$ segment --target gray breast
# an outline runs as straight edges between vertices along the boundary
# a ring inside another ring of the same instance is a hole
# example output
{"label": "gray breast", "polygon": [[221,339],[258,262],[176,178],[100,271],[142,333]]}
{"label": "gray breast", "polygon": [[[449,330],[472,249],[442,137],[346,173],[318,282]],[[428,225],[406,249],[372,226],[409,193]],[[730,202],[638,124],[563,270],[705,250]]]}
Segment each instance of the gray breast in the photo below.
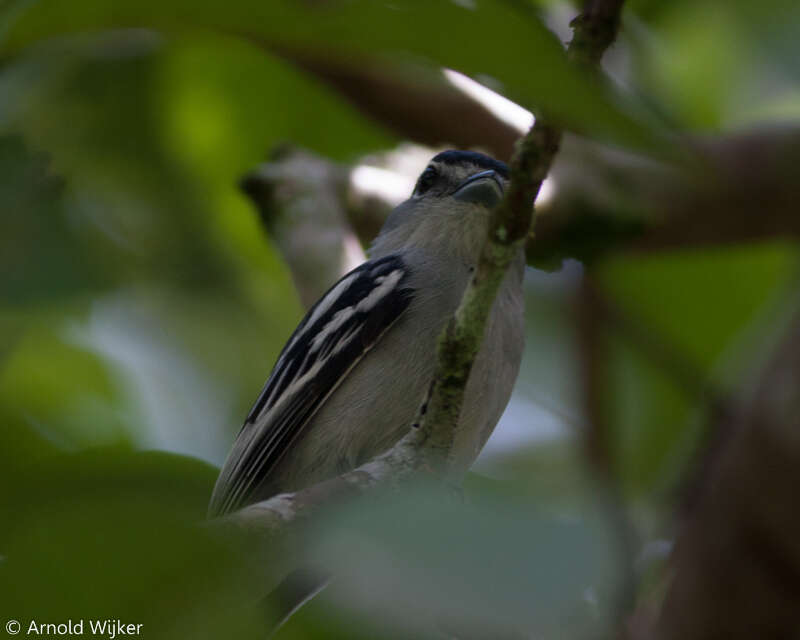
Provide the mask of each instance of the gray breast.
{"label": "gray breast", "polygon": [[[353,468],[389,448],[409,429],[433,375],[437,339],[445,323],[456,309],[470,275],[468,266],[458,262],[446,264],[417,259],[410,284],[415,290],[415,296],[405,313],[352,371],[305,428],[303,433],[254,497],[264,498],[279,492],[296,490]],[[486,338],[471,375],[456,446],[457,463],[465,470],[472,462],[497,422],[507,402],[517,373],[522,346],[521,273],[511,270],[495,303]],[[512,322],[498,322],[501,313]],[[501,350],[507,357],[494,358]]]}

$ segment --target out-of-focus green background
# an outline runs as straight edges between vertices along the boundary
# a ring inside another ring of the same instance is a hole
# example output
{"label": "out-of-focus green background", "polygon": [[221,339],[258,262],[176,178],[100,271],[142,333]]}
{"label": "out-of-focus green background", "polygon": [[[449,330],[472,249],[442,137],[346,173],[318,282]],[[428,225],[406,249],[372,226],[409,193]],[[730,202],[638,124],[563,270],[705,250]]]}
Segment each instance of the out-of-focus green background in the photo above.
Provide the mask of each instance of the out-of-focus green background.
{"label": "out-of-focus green background", "polygon": [[[692,134],[719,136],[751,128],[783,126],[800,121],[799,4],[785,0],[631,2],[608,67],[616,82],[612,91],[566,67],[558,48],[574,6],[557,2],[305,0],[301,1],[8,0],[0,5],[0,619],[47,622],[110,617],[144,625],[143,638],[259,637],[261,621],[250,600],[261,584],[252,563],[199,528],[218,467],[283,343],[303,314],[289,274],[236,182],[277,144],[290,141],[341,163],[357,163],[364,154],[390,149],[407,139],[286,59],[280,52],[331,52],[354,64],[374,64],[388,76],[406,64],[435,73],[444,66],[472,75],[531,110],[543,106],[591,140],[663,159],[671,153],[665,140]],[[581,264],[570,261],[560,273],[528,273],[527,348],[513,402],[477,467],[475,507],[443,515],[420,499],[333,521],[318,552],[356,573],[286,626],[279,638],[405,638],[433,633],[419,612],[476,627],[514,620],[552,638],[579,637],[605,629],[621,572],[613,527],[599,505],[581,443],[583,416],[574,305]],[[612,254],[593,266],[600,288],[639,323],[651,341],[665,344],[720,389],[735,389],[769,344],[797,265],[797,248],[787,241],[758,241],[726,246]],[[623,333],[612,334],[603,376],[614,477],[642,549],[659,549],[668,532],[677,487],[707,426],[702,393],[693,394]]]}

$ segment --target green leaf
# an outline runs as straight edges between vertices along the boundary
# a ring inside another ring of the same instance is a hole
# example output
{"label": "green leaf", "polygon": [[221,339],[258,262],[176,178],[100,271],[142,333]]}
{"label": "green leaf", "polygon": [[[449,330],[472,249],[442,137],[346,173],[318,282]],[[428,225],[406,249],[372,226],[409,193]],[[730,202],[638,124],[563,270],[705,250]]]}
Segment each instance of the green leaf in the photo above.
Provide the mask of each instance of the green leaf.
{"label": "green leaf", "polygon": [[[606,262],[600,269],[602,284],[613,300],[642,327],[645,338],[670,353],[678,372],[649,357],[648,350],[620,333],[615,332],[607,366],[606,406],[614,433],[619,469],[627,488],[637,492],[673,484],[704,429],[704,379],[727,391],[750,378],[752,357],[764,343],[772,304],[794,275],[798,253],[792,245],[776,243],[734,248],[672,252],[658,255],[620,256]],[[684,388],[699,374],[695,390]]]}
{"label": "green leaf", "polygon": [[63,196],[63,182],[50,171],[46,156],[31,153],[19,136],[1,136],[0,141],[0,272],[0,304],[25,305],[99,289],[106,284],[104,274],[97,271],[88,245],[71,223]]}
{"label": "green leaf", "polygon": [[585,505],[571,519],[544,515],[527,500],[494,491],[472,491],[468,505],[444,501],[430,486],[400,497],[384,496],[379,500],[361,504],[331,521],[319,545],[319,562],[337,572],[334,595],[342,607],[368,621],[393,620],[392,627],[405,630],[410,637],[435,630],[437,624],[454,630],[469,631],[476,637],[501,637],[513,629],[528,631],[523,637],[579,637],[591,628],[600,629],[606,624],[618,577],[614,565],[616,551],[608,521],[599,512]]}
{"label": "green leaf", "polygon": [[[29,323],[27,329],[15,344],[0,370],[0,402],[12,423],[18,425],[17,432],[30,431],[62,450],[68,451],[92,445],[129,443],[133,435],[122,413],[123,404],[119,392],[106,365],[96,355],[67,341],[50,327]],[[63,318],[54,314],[48,318],[51,323],[58,323]],[[39,319],[44,323],[43,314]],[[20,433],[19,437],[28,437]]]}
{"label": "green leaf", "polygon": [[[0,596],[4,615],[24,622],[60,622],[111,618],[142,625],[141,638],[220,637],[230,632],[236,637],[255,637],[262,628],[255,605],[257,585],[247,577],[243,556],[210,535],[201,525],[216,469],[195,460],[159,453],[132,454],[112,448],[76,455],[52,457],[18,472],[13,494],[0,493],[0,544],[4,558],[0,568]],[[242,597],[251,588],[253,601]]]}
{"label": "green leaf", "polygon": [[233,0],[224,4],[183,0],[166,3],[143,0],[118,0],[112,4],[99,0],[82,0],[67,4],[51,1],[37,2],[21,17],[6,39],[5,52],[11,53],[42,39],[79,31],[128,27],[152,27],[168,33],[209,30],[254,40],[278,51],[306,50],[356,61],[363,58],[388,61],[421,60],[476,76],[492,78],[510,98],[553,114],[572,128],[630,144],[643,144],[651,137],[641,120],[641,107],[617,94],[607,85],[567,63],[562,46],[544,26],[532,9],[516,2],[477,3],[469,7],[447,0],[409,0],[394,3],[358,0],[319,3],[307,2]]}

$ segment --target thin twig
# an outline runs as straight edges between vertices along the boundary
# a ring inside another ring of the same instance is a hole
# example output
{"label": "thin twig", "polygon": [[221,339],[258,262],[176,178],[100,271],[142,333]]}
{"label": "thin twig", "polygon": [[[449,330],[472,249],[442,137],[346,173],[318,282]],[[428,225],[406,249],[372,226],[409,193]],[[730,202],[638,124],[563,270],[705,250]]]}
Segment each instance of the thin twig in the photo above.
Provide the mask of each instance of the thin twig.
{"label": "thin twig", "polygon": [[[540,115],[528,133],[517,145],[510,164],[510,184],[504,200],[493,212],[489,224],[489,233],[472,280],[455,315],[448,324],[439,341],[437,365],[428,397],[421,407],[418,419],[426,465],[446,474],[469,373],[480,346],[491,306],[511,261],[522,248],[533,224],[534,203],[559,147],[564,130],[545,115]],[[573,37],[567,49],[567,55],[576,65],[595,68],[604,51],[616,38],[623,0],[588,0],[585,5],[584,12],[572,21]]]}
{"label": "thin twig", "polygon": [[621,579],[616,598],[615,609],[615,620],[620,632],[634,604],[637,584],[634,566],[634,559],[638,544],[637,533],[625,507],[611,444],[612,438],[607,409],[605,405],[608,355],[607,351],[607,336],[603,335],[603,318],[601,297],[591,281],[591,275],[587,272],[583,276],[577,296],[577,317],[579,350],[581,363],[581,377],[586,425],[583,433],[584,454],[596,484],[602,507],[615,534]]}

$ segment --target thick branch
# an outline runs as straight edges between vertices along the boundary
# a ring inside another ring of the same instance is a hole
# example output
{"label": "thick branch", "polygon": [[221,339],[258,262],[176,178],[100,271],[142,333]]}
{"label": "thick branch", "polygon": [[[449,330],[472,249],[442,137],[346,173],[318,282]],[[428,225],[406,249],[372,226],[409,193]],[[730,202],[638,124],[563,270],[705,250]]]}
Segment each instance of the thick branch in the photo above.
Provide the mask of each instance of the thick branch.
{"label": "thick branch", "polygon": [[678,540],[673,558],[674,579],[667,593],[655,636],[661,640],[707,638],[795,638],[798,630],[798,603],[800,599],[800,512],[797,508],[798,471],[800,467],[800,300],[794,295],[795,308],[786,329],[770,360],[749,390],[747,402],[736,416],[724,416],[730,436],[720,452],[711,462],[702,492]]}
{"label": "thick branch", "polygon": [[[800,220],[795,202],[800,201],[800,183],[792,176],[800,160],[800,128],[774,127],[730,135],[688,140],[694,162],[689,166],[669,166],[566,135],[549,175],[554,185],[548,200],[537,202],[536,238],[527,243],[528,264],[539,267],[559,266],[563,258],[576,258],[585,262],[619,251],[650,251],[733,244],[763,240],[800,238]],[[353,232],[364,246],[374,237],[388,213],[397,203],[397,185],[413,182],[414,176],[387,170],[385,184],[376,180],[367,194],[362,183],[353,179],[355,168],[344,167],[315,156],[313,175],[325,174],[318,186],[322,193],[338,195],[340,234],[305,233],[307,218],[292,219],[293,232],[275,238],[292,265],[291,252],[307,260],[308,252],[290,236],[320,240],[312,255],[322,256],[332,245],[354,247]],[[252,174],[249,193],[268,218],[276,208],[274,196],[303,199],[298,205],[316,200],[311,183],[301,190],[283,183],[308,182],[302,172],[298,176],[292,155],[275,158]],[[307,282],[310,293],[302,299],[312,301],[333,280],[315,279],[301,259],[293,275]],[[328,229],[328,212],[320,207],[306,207],[320,218],[320,228]],[[290,215],[302,214],[303,206],[286,207],[283,199],[277,205]],[[336,269],[319,269],[320,273],[336,274]]]}
{"label": "thick branch", "polygon": [[730,135],[687,139],[684,143],[691,161],[683,165],[666,165],[571,137],[567,139],[552,174],[556,185],[554,196],[541,209],[536,231],[537,239],[528,248],[529,263],[536,265],[557,264],[566,256],[586,260],[622,250],[654,250],[734,244],[766,239],[800,239],[800,221],[796,204],[800,196],[800,183],[794,178],[800,157],[800,128],[787,126],[764,128]]}
{"label": "thick branch", "polygon": [[441,73],[431,73],[428,68],[409,65],[378,65],[361,60],[356,65],[352,59],[341,59],[328,54],[324,56],[304,50],[277,49],[273,46],[270,50],[328,85],[349,100],[365,115],[397,134],[399,138],[410,140],[433,147],[446,145],[467,148],[478,147],[505,161],[511,157],[515,142],[522,132],[495,115],[488,109],[450,84]]}

